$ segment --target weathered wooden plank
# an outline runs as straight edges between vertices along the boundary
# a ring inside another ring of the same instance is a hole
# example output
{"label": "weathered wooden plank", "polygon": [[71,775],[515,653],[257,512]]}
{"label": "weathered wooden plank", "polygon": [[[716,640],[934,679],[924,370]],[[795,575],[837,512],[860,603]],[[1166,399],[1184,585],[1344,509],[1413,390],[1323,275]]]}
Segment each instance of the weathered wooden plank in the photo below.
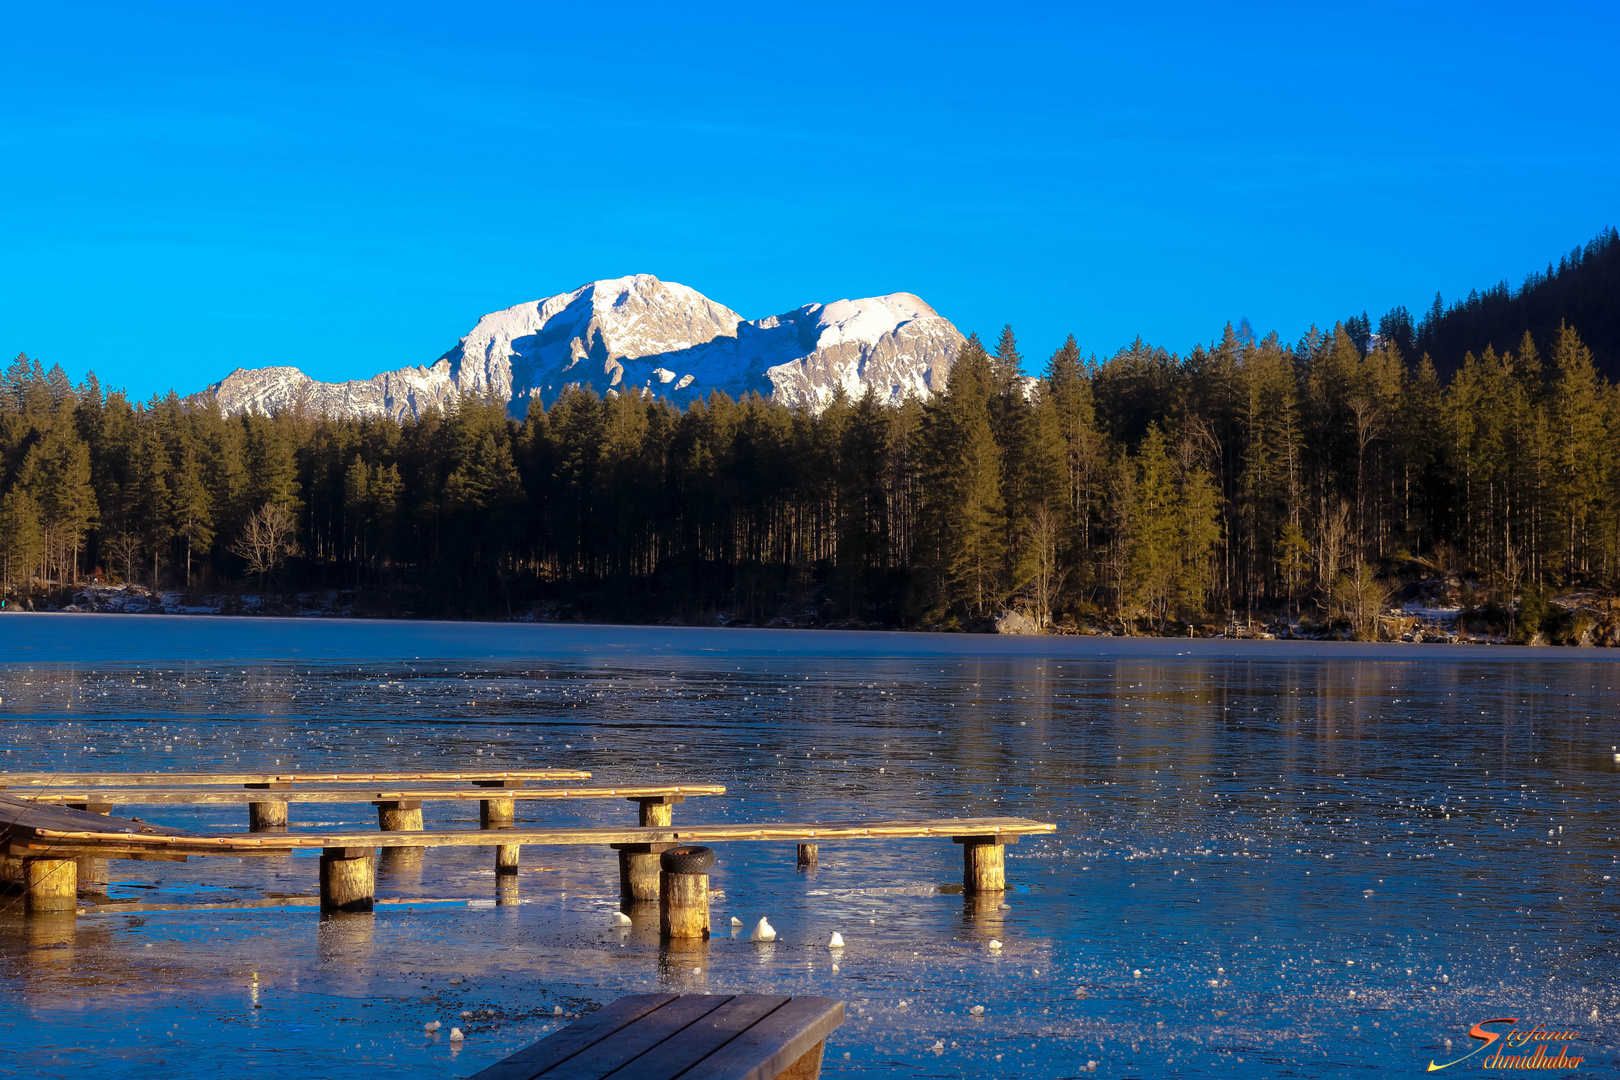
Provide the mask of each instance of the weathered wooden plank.
{"label": "weathered wooden plank", "polygon": [[[211,911],[269,909],[285,907],[310,908],[319,907],[319,895],[250,898],[236,901],[187,904],[169,904],[115,901],[83,906],[77,909],[79,915],[147,913],[177,913]],[[469,903],[469,898],[390,898],[376,898],[374,902],[377,907],[405,907],[420,906],[443,907]]]}
{"label": "weathered wooden plank", "polygon": [[56,805],[46,805],[0,792],[0,833],[25,834],[32,830],[43,828],[69,831],[87,829],[107,833],[151,835],[192,835],[183,830]]}
{"label": "weathered wooden plank", "polygon": [[628,1065],[626,1076],[640,1076],[640,1062],[636,1060],[649,1053],[656,1055],[663,1044],[670,1039],[680,1037],[695,1023],[734,1000],[732,995],[693,995],[683,996],[617,1032],[613,1038],[601,1042],[547,1070],[540,1080],[600,1080],[615,1069]]}
{"label": "weathered wooden plank", "polygon": [[[625,1071],[639,1080],[672,1080],[705,1060],[791,1000],[787,996],[749,994],[737,997],[684,1029],[678,1039],[668,1040],[636,1059],[632,1068]],[[698,1069],[698,1074],[707,1077],[707,1069]]]}
{"label": "weathered wooden plank", "polygon": [[[10,837],[3,849],[18,858],[46,854],[58,854],[66,858],[130,859],[156,861],[186,861],[187,854],[107,843],[88,844],[50,840],[32,840]],[[227,852],[210,851],[190,853],[213,855],[228,854],[233,857],[245,857],[285,855],[285,851],[259,851],[255,852],[239,850]]]}
{"label": "weathered wooden plank", "polygon": [[649,994],[623,997],[546,1038],[476,1073],[470,1080],[531,1080],[557,1065],[621,1031],[630,1025],[677,999],[677,994]]}
{"label": "weathered wooden plank", "polygon": [[[116,805],[201,804],[236,804],[262,802],[268,798],[264,789],[223,788],[219,789],[183,788],[165,789],[73,788],[18,795],[22,799],[44,806],[96,802]],[[273,801],[292,803],[357,803],[406,801],[482,801],[492,798],[489,788],[449,789],[385,789],[357,788],[277,789]],[[525,801],[612,798],[632,799],[726,794],[725,785],[688,785],[501,789],[499,798]]]}
{"label": "weathered wooden plank", "polygon": [[172,786],[180,784],[267,784],[323,782],[388,783],[411,781],[474,781],[546,779],[561,780],[591,778],[588,771],[555,769],[521,769],[500,771],[433,771],[423,772],[379,771],[268,773],[22,773],[0,774],[0,788],[43,786]]}
{"label": "weathered wooden plank", "polygon": [[405,847],[488,846],[499,844],[558,846],[627,843],[658,843],[825,839],[893,839],[947,837],[962,835],[1035,835],[1056,832],[1056,825],[1019,818],[978,818],[905,821],[689,826],[665,828],[615,827],[432,831],[137,836],[91,830],[32,829],[33,836],[90,846],[103,842],[122,847],[138,841],[141,846],[198,854],[333,847]]}
{"label": "weathered wooden plank", "polygon": [[697,1070],[705,1080],[774,1080],[841,1025],[844,1018],[844,1003],[836,999],[812,996],[799,996],[792,999],[740,1033],[737,1037],[702,1060]]}

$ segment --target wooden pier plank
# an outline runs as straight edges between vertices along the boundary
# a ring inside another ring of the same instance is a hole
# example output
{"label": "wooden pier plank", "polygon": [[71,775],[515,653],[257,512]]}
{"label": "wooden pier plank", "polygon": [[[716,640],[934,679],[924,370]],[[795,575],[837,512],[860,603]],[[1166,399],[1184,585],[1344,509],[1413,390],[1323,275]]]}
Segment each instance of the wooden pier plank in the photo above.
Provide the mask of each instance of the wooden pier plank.
{"label": "wooden pier plank", "polygon": [[[49,843],[62,847],[131,846],[197,855],[334,847],[394,847],[489,846],[493,843],[552,846],[698,842],[893,839],[969,836],[997,837],[1009,842],[1020,836],[1055,833],[1055,824],[1009,817],[982,818],[652,827],[511,828],[495,832],[484,830],[306,833],[140,835],[89,829],[13,828],[13,842]],[[95,814],[96,822],[104,823],[109,819]]]}
{"label": "wooden pier plank", "polygon": [[0,788],[84,786],[161,786],[223,784],[337,783],[372,783],[525,780],[567,780],[592,778],[588,771],[557,769],[520,769],[516,770],[403,772],[387,771],[244,773],[0,773]]}
{"label": "wooden pier plank", "polygon": [[[627,1070],[639,1080],[672,1080],[705,1060],[790,1001],[787,996],[750,994],[735,997],[678,1033],[678,1038],[666,1038],[655,1048],[637,1059],[632,1070]],[[568,1076],[566,1080],[588,1080],[584,1073],[577,1076]],[[706,1068],[698,1071],[707,1077]]]}
{"label": "wooden pier plank", "polygon": [[844,1022],[844,1004],[836,999],[810,996],[793,998],[780,995],[693,995],[644,995],[625,998],[474,1075],[473,1080],[690,1080],[809,1080],[817,1075],[826,1039]]}
{"label": "wooden pier plank", "polygon": [[817,1047],[843,1023],[844,1003],[836,999],[813,996],[799,996],[792,999],[742,1032],[734,1039],[700,1061],[704,1080],[773,1080]]}
{"label": "wooden pier plank", "polygon": [[642,1076],[643,1055],[656,1055],[658,1048],[667,1041],[688,1031],[696,1024],[734,1000],[733,995],[684,995],[617,1033],[612,1039],[602,1041],[553,1067],[543,1074],[543,1080],[595,1080],[633,1062],[626,1074]]}
{"label": "wooden pier plank", "polygon": [[460,789],[294,788],[273,790],[237,788],[123,788],[79,787],[24,794],[20,791],[16,797],[39,804],[100,803],[114,805],[204,804],[240,804],[272,800],[291,803],[355,803],[405,801],[482,801],[494,798],[527,801],[606,798],[634,799],[721,795],[727,793],[724,785],[701,784],[693,785],[645,785],[556,788],[472,788]]}
{"label": "wooden pier plank", "polygon": [[183,830],[61,806],[37,803],[0,792],[0,836],[12,830],[29,832],[39,829],[66,831],[93,830],[99,833],[118,835],[126,839],[132,835],[145,836],[181,836],[196,835]]}
{"label": "wooden pier plank", "polygon": [[473,1075],[472,1080],[532,1080],[557,1065],[606,1039],[675,1000],[679,995],[665,994],[648,994],[623,997],[546,1038]]}

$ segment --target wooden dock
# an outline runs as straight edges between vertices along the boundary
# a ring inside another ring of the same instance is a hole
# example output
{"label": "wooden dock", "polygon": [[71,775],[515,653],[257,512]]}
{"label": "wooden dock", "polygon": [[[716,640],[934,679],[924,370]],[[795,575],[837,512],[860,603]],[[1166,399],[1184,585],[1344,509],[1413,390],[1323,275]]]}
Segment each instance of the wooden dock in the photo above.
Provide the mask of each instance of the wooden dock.
{"label": "wooden dock", "polygon": [[[319,849],[322,908],[369,911],[374,902],[375,854],[380,848],[495,847],[497,874],[517,873],[522,846],[599,846],[617,850],[622,899],[630,903],[660,898],[660,856],[678,845],[744,842],[795,842],[800,866],[815,864],[820,843],[906,839],[949,839],[963,847],[964,892],[992,892],[1005,889],[1004,848],[1024,836],[1053,833],[1054,824],[1013,817],[674,825],[672,808],[690,795],[723,795],[721,785],[522,787],[529,779],[557,777],[561,770],[522,770],[486,773],[168,774],[59,774],[48,791],[44,773],[0,775],[11,790],[0,792],[0,856],[8,877],[23,880],[32,910],[61,910],[72,905],[80,870],[92,873],[108,859],[183,861],[200,856],[273,856]],[[203,834],[110,816],[113,806],[146,804],[246,804],[251,808],[249,833]],[[516,800],[546,800],[620,798],[639,804],[637,825],[516,827],[513,810]],[[285,824],[287,802],[372,802],[378,807],[379,831],[290,831]],[[479,829],[423,829],[421,803],[478,799],[481,809]],[[296,784],[465,781],[479,786],[471,789],[394,787],[292,787]]]}
{"label": "wooden dock", "polygon": [[493,786],[521,786],[528,780],[589,779],[592,775],[584,770],[530,769],[525,770],[453,771],[384,771],[252,773],[47,773],[40,772],[0,774],[0,789],[24,787],[99,786],[133,787],[152,786],[205,785],[280,786],[301,783],[348,783],[469,782]]}
{"label": "wooden dock", "polygon": [[826,1038],[843,1023],[844,1002],[817,996],[644,994],[622,998],[473,1075],[472,1080],[601,1080],[611,1077],[686,1077],[707,1080],[816,1080],[820,1073]]}

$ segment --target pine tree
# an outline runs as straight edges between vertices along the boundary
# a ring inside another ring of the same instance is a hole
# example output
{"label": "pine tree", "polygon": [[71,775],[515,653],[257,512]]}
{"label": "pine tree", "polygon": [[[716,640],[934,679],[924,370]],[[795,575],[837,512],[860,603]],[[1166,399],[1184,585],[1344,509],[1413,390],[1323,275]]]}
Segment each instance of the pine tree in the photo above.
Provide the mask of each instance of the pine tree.
{"label": "pine tree", "polygon": [[0,576],[7,591],[19,583],[24,583],[32,577],[42,558],[44,546],[40,507],[23,489],[15,488],[0,497]]}
{"label": "pine tree", "polygon": [[1208,599],[1214,592],[1216,583],[1214,560],[1222,537],[1219,491],[1207,470],[1192,462],[1184,462],[1178,470],[1176,502],[1180,568],[1176,598],[1177,606],[1188,616],[1206,610]]}
{"label": "pine tree", "polygon": [[369,558],[368,538],[372,521],[371,496],[371,480],[374,471],[358,453],[344,472],[343,492],[344,524],[348,556],[357,566]]}
{"label": "pine tree", "polygon": [[1563,559],[1570,580],[1590,569],[1589,549],[1591,540],[1589,526],[1602,494],[1602,463],[1599,458],[1603,431],[1599,383],[1591,355],[1572,328],[1561,324],[1554,342],[1552,357],[1554,370],[1549,395],[1549,418],[1553,443],[1552,461],[1555,472],[1554,495],[1564,514]]}
{"label": "pine tree", "polygon": [[947,389],[925,414],[928,469],[925,495],[934,549],[935,618],[952,611],[974,618],[987,617],[1002,600],[1007,549],[1004,505],[1001,496],[1002,462],[991,421],[991,402],[998,390],[995,372],[990,359],[975,335],[968,338],[952,367]]}
{"label": "pine tree", "polygon": [[1129,566],[1131,604],[1162,628],[1183,594],[1183,535],[1180,526],[1181,508],[1170,459],[1162,431],[1157,424],[1151,425],[1135,456],[1136,486],[1130,513],[1131,544]]}
{"label": "pine tree", "polygon": [[19,475],[20,484],[38,498],[47,535],[47,561],[59,579],[76,584],[78,580],[78,556],[87,533],[99,522],[100,511],[91,479],[89,449],[67,425],[53,425],[42,441],[29,451]]}
{"label": "pine tree", "polygon": [[185,583],[187,588],[191,587],[194,552],[207,551],[215,536],[213,517],[214,499],[205,481],[200,456],[193,442],[187,439],[176,462],[170,483],[171,497],[171,515],[185,548]]}
{"label": "pine tree", "polygon": [[160,586],[159,577],[163,554],[176,534],[168,482],[172,464],[154,426],[146,423],[142,428],[136,442],[135,454],[131,463],[131,496],[126,516],[137,528],[143,545],[151,561],[151,584],[154,589]]}
{"label": "pine tree", "polygon": [[1027,393],[1028,381],[1022,370],[1024,364],[1011,325],[1004,326],[990,365],[991,391],[988,403],[989,422],[1000,463],[999,495],[1003,513],[1001,546],[1005,562],[998,575],[1011,589],[1018,589],[1033,572],[1033,563],[1025,542],[1034,509],[1043,501],[1040,491],[1042,471],[1038,455],[1038,436],[1035,412]]}
{"label": "pine tree", "polygon": [[1097,426],[1091,382],[1082,366],[1078,348],[1072,334],[1052,357],[1039,388],[1038,435],[1043,476],[1041,490],[1062,494],[1049,502],[1063,509],[1057,525],[1068,540],[1059,544],[1059,562],[1078,588],[1085,589],[1091,582],[1094,522],[1101,502],[1102,482],[1107,460],[1105,441]]}

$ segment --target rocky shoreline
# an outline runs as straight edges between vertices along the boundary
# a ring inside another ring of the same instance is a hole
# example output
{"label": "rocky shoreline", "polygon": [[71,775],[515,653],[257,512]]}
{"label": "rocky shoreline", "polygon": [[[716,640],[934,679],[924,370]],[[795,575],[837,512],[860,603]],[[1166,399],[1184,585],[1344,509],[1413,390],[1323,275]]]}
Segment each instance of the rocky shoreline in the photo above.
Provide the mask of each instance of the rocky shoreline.
{"label": "rocky shoreline", "polygon": [[[88,613],[326,618],[412,619],[422,617],[409,610],[379,611],[359,601],[352,589],[265,596],[260,594],[151,589],[141,586],[92,584],[73,589],[70,604],[54,604],[25,598],[8,603],[3,611],[48,611]],[[1420,600],[1389,608],[1380,616],[1380,640],[1395,643],[1566,645],[1580,647],[1620,647],[1620,602],[1586,591],[1551,598],[1550,603],[1566,614],[1564,633],[1537,633],[1528,640],[1515,640],[1501,609],[1429,605]],[[1278,615],[1231,619],[1223,624],[1172,622],[1159,627],[1112,617],[1083,620],[1066,619],[1044,627],[1025,611],[1009,610],[996,619],[963,628],[924,627],[930,631],[1023,635],[1334,641],[1354,639],[1349,627]],[[652,625],[783,629],[869,630],[919,629],[849,620],[824,621],[814,607],[759,622],[743,620],[724,610],[697,618],[667,617],[640,621]],[[572,605],[550,602],[508,617],[457,621],[576,623],[623,621],[591,618]]]}

